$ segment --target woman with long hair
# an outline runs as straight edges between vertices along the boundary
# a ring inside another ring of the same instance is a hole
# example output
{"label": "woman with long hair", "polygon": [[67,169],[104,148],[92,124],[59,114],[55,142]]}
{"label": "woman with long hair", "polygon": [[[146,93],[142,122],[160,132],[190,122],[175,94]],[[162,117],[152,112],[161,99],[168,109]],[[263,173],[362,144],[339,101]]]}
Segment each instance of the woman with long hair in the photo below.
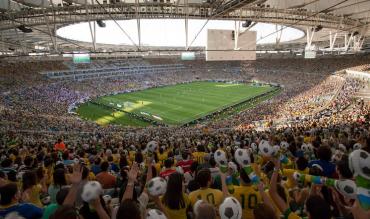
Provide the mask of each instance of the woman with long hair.
{"label": "woman with long hair", "polygon": [[46,190],[40,183],[37,178],[37,175],[35,171],[28,171],[23,174],[22,179],[22,200],[28,202],[29,202],[39,207],[43,207],[43,205],[41,202],[40,198],[40,194]]}
{"label": "woman with long hair", "polygon": [[61,168],[58,168],[54,170],[53,177],[53,182],[48,188],[48,194],[50,195],[50,199],[51,203],[56,203],[56,196],[59,191],[60,190],[65,186],[67,185],[65,174],[65,170]]}
{"label": "woman with long hair", "polygon": [[169,219],[186,219],[187,217],[187,211],[190,205],[190,201],[188,197],[184,192],[183,180],[183,176],[179,173],[175,172],[170,175],[168,179],[166,192],[161,199],[162,202],[164,206],[164,210]]}

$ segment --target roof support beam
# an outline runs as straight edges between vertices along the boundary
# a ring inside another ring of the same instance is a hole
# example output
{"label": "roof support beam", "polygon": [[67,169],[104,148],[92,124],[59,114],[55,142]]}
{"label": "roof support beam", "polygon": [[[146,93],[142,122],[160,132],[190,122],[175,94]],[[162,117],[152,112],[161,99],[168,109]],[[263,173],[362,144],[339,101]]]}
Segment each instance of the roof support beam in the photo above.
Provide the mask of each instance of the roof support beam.
{"label": "roof support beam", "polygon": [[44,13],[44,18],[47,25],[47,27],[51,41],[53,45],[53,48],[55,52],[58,52],[57,44],[55,35],[51,29],[50,26],[48,19],[48,18]]}
{"label": "roof support beam", "polygon": [[307,36],[306,43],[306,49],[310,50],[312,46],[313,36],[314,38],[315,32],[312,28],[308,27],[307,26],[306,38]]}
{"label": "roof support beam", "polygon": [[337,38],[337,34],[339,33],[336,32],[333,37],[332,32],[331,30],[330,32],[329,38],[330,46],[330,51],[332,52],[334,48],[335,43]]}
{"label": "roof support beam", "polygon": [[351,41],[352,43],[353,37],[353,31],[348,39],[348,37],[349,36],[345,35],[345,45],[344,50],[347,51],[348,51],[348,49],[350,45]]}

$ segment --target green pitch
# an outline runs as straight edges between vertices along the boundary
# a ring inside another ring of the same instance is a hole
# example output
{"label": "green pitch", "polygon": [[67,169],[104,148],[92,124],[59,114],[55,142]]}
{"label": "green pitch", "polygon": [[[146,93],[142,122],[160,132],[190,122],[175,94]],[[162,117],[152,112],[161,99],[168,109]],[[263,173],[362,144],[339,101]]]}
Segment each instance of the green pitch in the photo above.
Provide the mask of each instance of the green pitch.
{"label": "green pitch", "polygon": [[[142,120],[143,117],[169,125],[181,125],[202,117],[225,108],[247,100],[253,97],[263,94],[276,88],[269,86],[254,86],[250,84],[234,84],[218,82],[194,82],[190,83],[148,89],[140,91],[102,97],[87,103],[82,104],[77,111],[81,118],[92,120],[101,125],[112,124],[116,124],[134,126],[146,126],[150,124],[149,122]],[[133,114],[137,115],[141,118],[136,118]]]}

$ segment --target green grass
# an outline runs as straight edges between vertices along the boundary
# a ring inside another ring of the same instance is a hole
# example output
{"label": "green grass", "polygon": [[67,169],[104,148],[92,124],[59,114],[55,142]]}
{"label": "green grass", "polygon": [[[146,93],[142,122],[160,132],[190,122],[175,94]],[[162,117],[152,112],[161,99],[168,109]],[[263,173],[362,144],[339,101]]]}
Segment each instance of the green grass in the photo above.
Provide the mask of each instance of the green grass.
{"label": "green grass", "polygon": [[[179,125],[187,123],[204,116],[217,111],[244,101],[272,90],[276,88],[268,86],[263,86],[259,87],[248,84],[231,84],[219,82],[192,82],[194,83],[181,84],[157,88],[153,88],[135,92],[121,94],[102,97],[93,101],[107,107],[100,106],[92,103],[87,103],[83,104],[78,108],[77,112],[82,118],[94,121],[101,125],[112,124],[116,124],[134,126],[147,126],[149,123],[137,118],[131,116],[123,111],[129,112],[138,115],[163,123],[170,125]],[[109,107],[119,108],[121,111],[115,111]],[[123,107],[116,106],[118,104]]]}

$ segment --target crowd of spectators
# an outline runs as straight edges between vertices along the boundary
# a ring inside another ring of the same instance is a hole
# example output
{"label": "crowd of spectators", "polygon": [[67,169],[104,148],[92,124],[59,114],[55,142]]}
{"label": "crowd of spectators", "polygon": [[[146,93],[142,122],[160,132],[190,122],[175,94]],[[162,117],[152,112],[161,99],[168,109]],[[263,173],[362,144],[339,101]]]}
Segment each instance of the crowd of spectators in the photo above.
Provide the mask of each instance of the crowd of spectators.
{"label": "crowd of spectators", "polygon": [[[301,182],[292,173],[307,174],[333,179],[352,180],[358,175],[349,164],[349,157],[352,152],[361,149],[364,155],[370,156],[369,103],[353,98],[353,94],[366,85],[364,81],[348,77],[343,70],[368,63],[368,59],[353,59],[339,58],[318,60],[259,60],[254,62],[230,63],[205,63],[201,61],[187,62],[185,73],[169,73],[132,75],[123,79],[109,79],[78,81],[55,81],[42,77],[39,71],[65,69],[64,63],[44,62],[10,64],[1,62],[0,115],[0,217],[13,218],[132,218],[136,219],[155,218],[241,218],[225,213],[225,207],[232,196],[241,206],[242,218],[307,218],[314,219],[345,218],[370,219],[370,210],[362,205],[357,197],[346,197],[338,189],[321,183]],[[110,126],[102,127],[68,113],[68,106],[82,99],[91,98],[114,92],[121,92],[196,80],[257,81],[282,85],[282,91],[271,99],[225,119],[212,119],[196,125],[187,127],[150,127],[142,128]],[[238,161],[234,153],[239,148],[248,151],[249,163],[260,180],[256,183],[253,177]],[[81,196],[91,183],[97,181],[103,190],[97,198],[87,201]],[[165,191],[157,196],[150,192],[150,186],[157,176],[167,181]],[[278,153],[286,157],[284,161],[264,151],[262,145],[265,140],[271,145],[279,145]],[[216,157],[220,150],[226,154],[227,164],[226,172]],[[151,151],[148,143],[154,141],[157,147]],[[241,72],[227,71],[231,68],[240,68]],[[370,164],[365,159],[364,166],[369,170]]]}

